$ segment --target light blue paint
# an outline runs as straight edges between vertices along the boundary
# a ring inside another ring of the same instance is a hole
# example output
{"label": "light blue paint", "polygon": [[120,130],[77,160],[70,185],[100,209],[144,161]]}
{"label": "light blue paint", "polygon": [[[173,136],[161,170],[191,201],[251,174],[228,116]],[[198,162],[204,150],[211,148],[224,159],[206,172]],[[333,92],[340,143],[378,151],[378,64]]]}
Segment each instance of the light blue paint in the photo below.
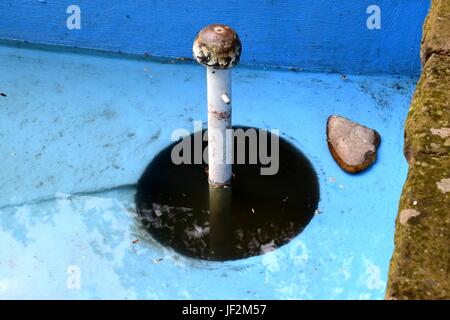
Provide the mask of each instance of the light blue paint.
{"label": "light blue paint", "polygon": [[[342,80],[339,74],[279,71],[237,67],[234,73],[234,124],[277,129],[311,160],[319,176],[321,187],[320,215],[316,216],[302,233],[286,246],[266,255],[225,263],[202,262],[184,258],[155,242],[140,226],[133,213],[134,184],[155,154],[169,144],[171,131],[176,128],[192,129],[192,120],[206,120],[205,69],[192,63],[168,64],[95,55],[0,46],[0,91],[8,96],[0,98],[0,244],[0,298],[142,298],[315,299],[383,298],[389,261],[393,248],[394,224],[399,196],[406,174],[407,166],[402,154],[404,120],[415,83],[410,77],[388,76],[349,76],[349,80]],[[340,114],[379,130],[382,139],[378,162],[360,176],[343,173],[330,156],[325,139],[326,120],[330,114]],[[81,290],[69,290],[66,286],[68,276],[66,270],[72,264],[81,268]]]}
{"label": "light blue paint", "polygon": [[[387,73],[416,74],[420,71],[419,54],[422,25],[429,6],[430,0],[301,0],[205,1],[201,0],[185,1],[180,0],[170,1],[142,0],[129,1],[115,0],[57,0],[49,1],[27,0],[0,1],[0,39],[14,39],[65,46],[90,48],[141,55],[146,54],[167,57],[191,57],[191,46],[196,33],[205,25],[216,22],[229,24],[237,30],[244,42],[243,63],[301,68],[314,71],[335,71],[345,73]],[[67,7],[72,4],[80,5],[81,11],[81,30],[70,30],[66,27]],[[381,8],[381,30],[369,30],[366,25],[368,7],[374,4]]]}

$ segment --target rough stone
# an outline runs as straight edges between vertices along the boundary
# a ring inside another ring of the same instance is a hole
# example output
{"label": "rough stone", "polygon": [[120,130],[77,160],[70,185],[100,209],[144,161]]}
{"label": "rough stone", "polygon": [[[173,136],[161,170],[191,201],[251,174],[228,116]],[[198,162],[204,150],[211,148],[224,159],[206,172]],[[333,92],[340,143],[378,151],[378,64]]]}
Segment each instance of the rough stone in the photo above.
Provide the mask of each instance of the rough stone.
{"label": "rough stone", "polygon": [[405,153],[406,157],[410,162],[417,154],[444,155],[450,155],[450,146],[447,142],[450,132],[450,57],[434,55],[427,61],[420,80],[416,89],[405,126]]}
{"label": "rough stone", "polygon": [[351,173],[356,173],[365,169],[375,162],[377,149],[380,143],[380,135],[374,130],[361,125],[343,117],[333,115],[329,117],[327,124],[327,140],[330,151],[333,157],[340,167],[344,170]]}
{"label": "rough stone", "polygon": [[450,193],[444,193],[438,188],[450,178],[450,156],[431,156],[427,154],[418,154],[410,165],[408,176],[401,197],[395,235],[395,247],[390,267],[388,286],[386,294],[386,299],[450,299]]}
{"label": "rough stone", "polygon": [[423,30],[423,34],[421,50],[421,56],[422,64],[425,64],[428,59],[434,54],[446,55],[450,56],[450,1],[446,0],[433,0],[431,9],[424,25]]}
{"label": "rough stone", "polygon": [[450,95],[450,0],[433,0],[432,8],[425,23],[421,54],[424,66],[421,78],[417,86],[405,126],[405,155],[409,164],[408,177],[402,192],[396,224],[395,247],[390,266],[386,299],[450,299]]}

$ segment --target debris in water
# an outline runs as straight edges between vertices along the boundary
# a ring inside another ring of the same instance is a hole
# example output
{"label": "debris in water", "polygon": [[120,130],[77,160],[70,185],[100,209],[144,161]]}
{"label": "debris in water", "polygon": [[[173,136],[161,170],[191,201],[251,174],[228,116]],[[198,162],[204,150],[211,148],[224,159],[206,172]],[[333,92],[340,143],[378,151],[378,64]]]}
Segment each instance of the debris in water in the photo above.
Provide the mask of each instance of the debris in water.
{"label": "debris in water", "polygon": [[153,263],[157,264],[161,263],[164,259],[165,258],[157,258],[159,259],[155,259],[154,258]]}
{"label": "debris in water", "polygon": [[273,240],[268,243],[261,245],[260,250],[261,248],[261,252],[265,253],[273,251],[277,248],[276,244],[275,244],[274,240]]}

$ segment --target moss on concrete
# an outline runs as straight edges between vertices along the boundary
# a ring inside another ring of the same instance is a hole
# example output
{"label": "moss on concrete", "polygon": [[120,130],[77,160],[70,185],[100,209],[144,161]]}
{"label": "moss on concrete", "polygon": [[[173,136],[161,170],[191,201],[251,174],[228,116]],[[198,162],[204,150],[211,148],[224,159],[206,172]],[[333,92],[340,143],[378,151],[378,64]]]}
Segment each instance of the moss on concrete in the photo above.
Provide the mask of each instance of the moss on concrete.
{"label": "moss on concrete", "polygon": [[418,154],[411,163],[407,180],[402,193],[396,225],[395,242],[395,248],[390,267],[388,288],[386,294],[386,299],[450,299],[450,190],[446,188],[450,183],[450,156],[431,156],[427,154]]}
{"label": "moss on concrete", "polygon": [[433,55],[426,63],[420,80],[417,86],[405,126],[405,154],[409,162],[418,154],[422,153],[433,155],[450,155],[450,57],[437,55]]}
{"label": "moss on concrete", "polygon": [[421,52],[422,63],[424,64],[433,54],[450,55],[450,0],[432,0],[432,6],[423,28],[423,34]]}
{"label": "moss on concrete", "polygon": [[424,67],[421,78],[418,84],[405,125],[405,155],[409,164],[408,177],[402,192],[396,224],[395,247],[390,266],[386,299],[450,299],[450,0],[433,0],[432,7],[425,23],[421,54]]}

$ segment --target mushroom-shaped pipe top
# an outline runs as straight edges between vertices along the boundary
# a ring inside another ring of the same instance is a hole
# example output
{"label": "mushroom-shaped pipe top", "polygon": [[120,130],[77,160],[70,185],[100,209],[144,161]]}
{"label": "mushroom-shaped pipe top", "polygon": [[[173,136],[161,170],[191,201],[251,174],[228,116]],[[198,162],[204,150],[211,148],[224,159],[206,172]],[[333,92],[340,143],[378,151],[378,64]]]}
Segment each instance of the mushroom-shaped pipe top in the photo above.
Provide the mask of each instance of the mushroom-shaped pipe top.
{"label": "mushroom-shaped pipe top", "polygon": [[228,26],[220,24],[211,24],[201,30],[198,34],[193,45],[193,55],[197,62],[206,66],[218,69],[227,69],[235,66],[240,62],[241,48],[241,42],[236,32]]}

